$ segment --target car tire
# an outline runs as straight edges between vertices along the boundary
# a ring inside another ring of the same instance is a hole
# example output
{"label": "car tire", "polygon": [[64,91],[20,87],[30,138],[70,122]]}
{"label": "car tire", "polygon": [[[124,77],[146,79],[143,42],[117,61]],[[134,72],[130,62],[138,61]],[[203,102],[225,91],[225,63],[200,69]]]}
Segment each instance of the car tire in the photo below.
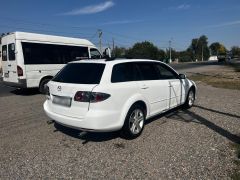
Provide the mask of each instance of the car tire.
{"label": "car tire", "polygon": [[184,104],[184,108],[189,109],[190,108],[194,105],[195,99],[195,91],[191,88],[188,93],[186,100]]}
{"label": "car tire", "polygon": [[145,115],[144,110],[141,106],[136,104],[137,105],[133,105],[129,110],[125,119],[125,121],[123,127],[121,131],[121,135],[122,134],[124,138],[128,139],[132,139],[136,138],[141,135],[142,132],[144,128],[145,120]]}
{"label": "car tire", "polygon": [[41,94],[45,94],[46,93],[45,90],[45,85],[51,80],[49,79],[43,79],[40,83],[39,87],[39,91]]}

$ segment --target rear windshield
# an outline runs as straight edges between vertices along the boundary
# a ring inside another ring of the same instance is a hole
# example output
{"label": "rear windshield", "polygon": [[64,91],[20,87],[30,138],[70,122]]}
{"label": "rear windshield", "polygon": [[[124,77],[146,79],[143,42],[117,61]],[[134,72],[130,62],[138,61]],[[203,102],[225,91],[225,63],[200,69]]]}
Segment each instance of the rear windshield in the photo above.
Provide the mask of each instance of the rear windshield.
{"label": "rear windshield", "polygon": [[70,63],[65,66],[52,80],[53,81],[66,83],[81,84],[99,84],[105,67],[105,64],[89,63]]}
{"label": "rear windshield", "polygon": [[2,47],[2,61],[7,61],[7,47],[8,46],[4,45]]}

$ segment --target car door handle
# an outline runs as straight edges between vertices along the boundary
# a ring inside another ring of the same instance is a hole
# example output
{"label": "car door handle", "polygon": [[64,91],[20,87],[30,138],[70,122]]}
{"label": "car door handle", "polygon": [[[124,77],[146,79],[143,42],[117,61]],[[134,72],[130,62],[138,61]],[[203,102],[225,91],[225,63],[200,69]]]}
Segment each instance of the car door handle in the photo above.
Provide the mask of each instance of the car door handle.
{"label": "car door handle", "polygon": [[145,86],[143,87],[140,88],[142,89],[148,89],[150,87]]}
{"label": "car door handle", "polygon": [[8,65],[8,67],[11,67],[11,65]]}

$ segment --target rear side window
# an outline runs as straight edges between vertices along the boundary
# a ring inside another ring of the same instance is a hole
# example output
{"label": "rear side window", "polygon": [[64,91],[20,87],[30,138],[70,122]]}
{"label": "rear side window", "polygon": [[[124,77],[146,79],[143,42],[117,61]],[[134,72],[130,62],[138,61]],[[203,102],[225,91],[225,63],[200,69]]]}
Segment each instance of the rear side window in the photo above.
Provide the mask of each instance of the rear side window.
{"label": "rear side window", "polygon": [[7,61],[7,47],[8,46],[4,45],[2,47],[2,61]]}
{"label": "rear side window", "polygon": [[158,80],[159,78],[159,74],[155,67],[154,68],[155,63],[147,63],[149,62],[145,63],[145,62],[143,63],[139,63],[137,64],[140,70],[142,76],[142,80]]}
{"label": "rear side window", "polygon": [[13,42],[12,44],[8,44],[8,51],[9,61],[11,61],[15,60],[15,45]]}
{"label": "rear side window", "polygon": [[65,83],[82,84],[99,84],[101,80],[102,75],[105,67],[105,64],[89,63],[70,63],[65,66],[52,80],[53,81]]}
{"label": "rear side window", "polygon": [[121,82],[136,81],[140,80],[140,76],[136,68],[136,65],[133,63],[120,63],[122,64],[118,64],[114,65],[112,73],[111,82],[114,83]]}
{"label": "rear side window", "polygon": [[34,43],[22,42],[23,53],[24,55],[25,64],[65,64],[71,61],[83,59],[87,59],[89,58],[88,47],[74,46],[65,45],[47,44]]}

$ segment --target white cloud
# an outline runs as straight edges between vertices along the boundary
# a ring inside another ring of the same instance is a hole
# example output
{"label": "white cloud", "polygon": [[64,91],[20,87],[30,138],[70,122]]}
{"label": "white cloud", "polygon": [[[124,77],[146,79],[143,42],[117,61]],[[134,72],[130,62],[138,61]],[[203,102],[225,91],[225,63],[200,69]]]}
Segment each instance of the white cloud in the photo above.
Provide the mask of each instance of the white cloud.
{"label": "white cloud", "polygon": [[73,10],[62,14],[63,15],[76,15],[89,14],[93,14],[97,13],[102,12],[114,6],[115,5],[114,2],[110,1],[106,1],[106,2],[94,5],[87,6],[82,8]]}
{"label": "white cloud", "polygon": [[191,5],[187,4],[181,4],[179,5],[174,7],[170,7],[167,9],[174,10],[186,10],[191,8]]}
{"label": "white cloud", "polygon": [[214,28],[223,27],[235,25],[239,25],[240,24],[240,20],[236,21],[234,21],[222,23],[221,24],[211,25],[207,26],[207,28]]}
{"label": "white cloud", "polygon": [[99,25],[111,25],[124,24],[128,24],[141,22],[144,20],[120,20],[118,21],[111,21],[102,23]]}
{"label": "white cloud", "polygon": [[185,10],[190,8],[191,6],[188,4],[182,4],[178,6],[175,8],[178,10]]}

